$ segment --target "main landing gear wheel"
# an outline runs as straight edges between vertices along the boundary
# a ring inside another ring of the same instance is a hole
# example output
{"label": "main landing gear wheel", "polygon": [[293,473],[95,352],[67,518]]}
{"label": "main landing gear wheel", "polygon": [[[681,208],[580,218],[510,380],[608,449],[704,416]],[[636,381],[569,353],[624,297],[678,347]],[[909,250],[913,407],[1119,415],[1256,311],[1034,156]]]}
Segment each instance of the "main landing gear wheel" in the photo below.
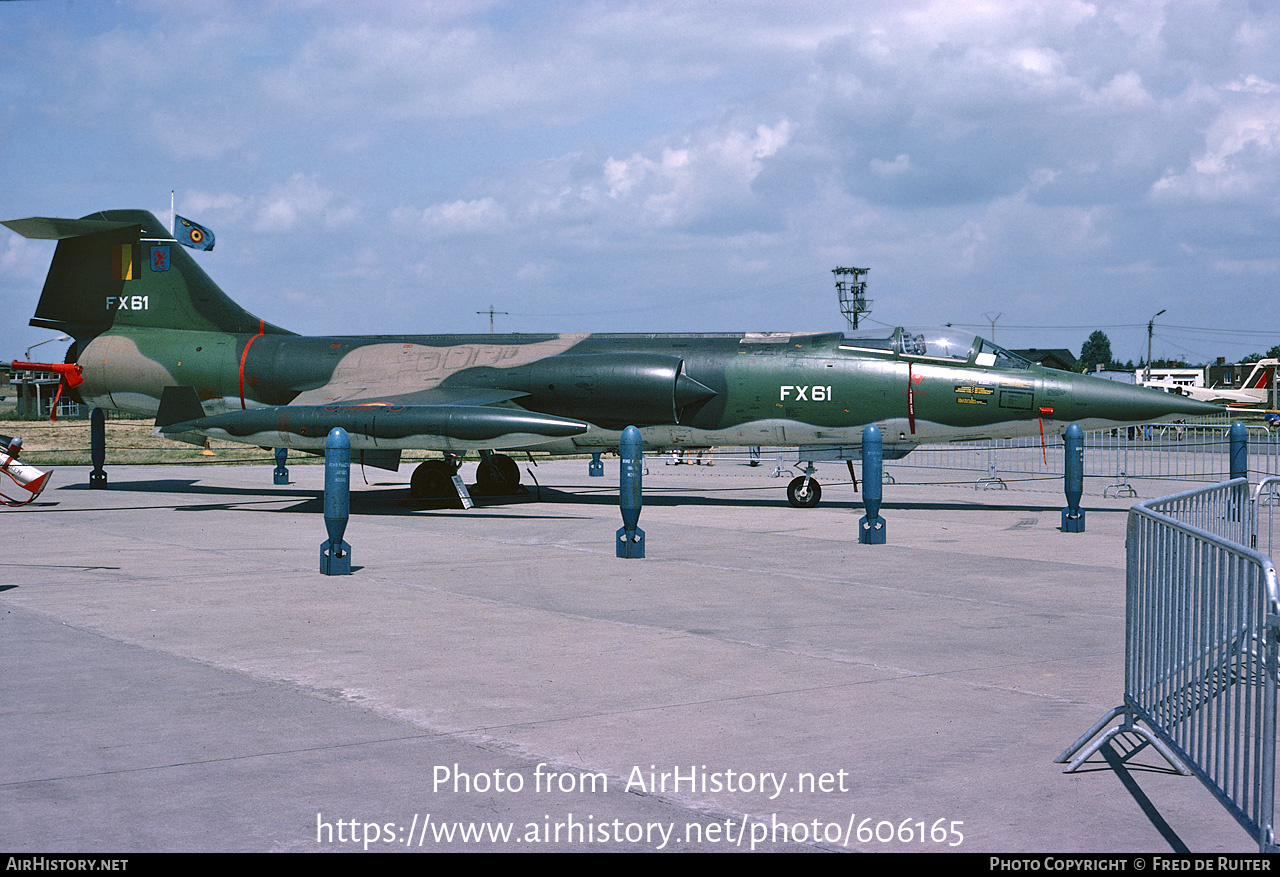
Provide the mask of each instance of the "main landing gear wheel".
{"label": "main landing gear wheel", "polygon": [[808,477],[808,484],[806,489],[806,476],[798,476],[789,483],[787,490],[788,503],[797,508],[812,508],[817,506],[821,498],[821,488],[819,482],[812,477]]}
{"label": "main landing gear wheel", "polygon": [[418,465],[412,474],[409,493],[411,497],[422,499],[440,499],[456,496],[452,480],[457,469],[445,460],[428,460]]}
{"label": "main landing gear wheel", "polygon": [[477,469],[477,486],[483,493],[494,496],[510,495],[520,492],[520,469],[511,457],[501,454],[492,454],[482,458]]}

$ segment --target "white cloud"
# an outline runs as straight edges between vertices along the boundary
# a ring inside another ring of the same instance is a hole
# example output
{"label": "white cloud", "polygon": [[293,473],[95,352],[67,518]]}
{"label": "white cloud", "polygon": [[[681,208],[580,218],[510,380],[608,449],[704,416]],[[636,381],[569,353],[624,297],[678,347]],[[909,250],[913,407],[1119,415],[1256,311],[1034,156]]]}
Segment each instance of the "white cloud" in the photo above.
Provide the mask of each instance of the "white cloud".
{"label": "white cloud", "polygon": [[37,282],[45,278],[52,253],[52,245],[48,243],[32,241],[15,234],[9,234],[0,252],[0,273],[10,280],[19,279],[26,282]]}
{"label": "white cloud", "polygon": [[654,156],[637,152],[624,159],[609,157],[601,166],[599,183],[590,182],[583,188],[590,189],[599,184],[611,199],[622,204],[617,210],[632,211],[638,208],[648,222],[662,227],[681,226],[708,219],[751,200],[753,183],[764,169],[765,163],[787,145],[791,136],[791,123],[783,118],[774,126],[758,124],[752,134],[736,129],[714,133],[706,132],[696,139],[690,138],[679,147],[665,146]]}
{"label": "white cloud", "polygon": [[252,230],[257,232],[282,233],[292,231],[298,224],[319,222],[330,228],[349,223],[358,217],[358,209],[352,204],[334,204],[334,193],[320,184],[316,179],[298,172],[285,183],[272,186],[266,195],[253,197],[248,203]]}
{"label": "white cloud", "polygon": [[235,211],[243,205],[245,199],[241,196],[228,193],[211,193],[199,191],[182,192],[177,199],[177,211],[185,215],[189,214],[192,218],[213,212]]}
{"label": "white cloud", "polygon": [[1192,159],[1184,170],[1168,172],[1152,185],[1151,194],[1156,201],[1166,203],[1181,201],[1205,202],[1276,203],[1280,198],[1280,90],[1265,87],[1258,79],[1246,88],[1227,88],[1223,90],[1221,107],[1205,132],[1203,151]]}
{"label": "white cloud", "polygon": [[908,172],[912,168],[909,156],[905,153],[897,155],[892,161],[886,161],[879,159],[871,159],[870,166],[875,173],[884,176],[890,176]]}
{"label": "white cloud", "polygon": [[768,164],[788,145],[793,126],[784,118],[774,125],[757,124],[752,131],[736,128],[708,130],[681,138],[680,144],[655,145],[622,158],[613,156],[593,160],[580,154],[524,168],[524,175],[499,198],[492,195],[438,203],[425,208],[399,207],[392,212],[392,222],[402,230],[422,231],[431,236],[484,233],[564,234],[583,244],[587,237],[606,235],[625,229],[628,235],[645,234],[663,229],[686,228],[701,223],[740,222],[742,216],[760,209],[760,199],[752,188]]}
{"label": "white cloud", "polygon": [[1091,96],[1093,101],[1121,112],[1138,110],[1151,106],[1153,99],[1143,85],[1141,77],[1136,71],[1128,70],[1117,74]]}
{"label": "white cloud", "polygon": [[1280,86],[1251,73],[1242,79],[1228,83],[1225,87],[1228,91],[1246,92],[1257,94],[1273,94],[1280,90]]}
{"label": "white cloud", "polygon": [[503,228],[507,222],[506,211],[493,197],[469,200],[460,200],[432,205],[419,211],[408,207],[400,207],[392,212],[392,223],[406,230],[420,230],[432,236],[493,233]]}
{"label": "white cloud", "polygon": [[1013,51],[1012,59],[1021,70],[1040,76],[1060,75],[1065,67],[1056,52],[1040,47],[1029,47]]}
{"label": "white cloud", "polygon": [[523,281],[541,281],[547,279],[552,273],[550,266],[544,262],[525,262],[518,270],[516,274],[517,278]]}
{"label": "white cloud", "polygon": [[[595,104],[596,98],[617,88],[619,62],[589,43],[542,38],[526,32],[510,33],[476,21],[422,20],[394,16],[354,22],[341,16],[332,26],[316,30],[284,66],[272,72],[263,84],[271,101],[283,106],[304,107],[326,121],[350,116],[421,122],[506,116],[514,120],[539,123],[544,113],[576,117]],[[536,16],[529,20],[535,28],[555,25]],[[573,26],[572,15],[565,28]]]}

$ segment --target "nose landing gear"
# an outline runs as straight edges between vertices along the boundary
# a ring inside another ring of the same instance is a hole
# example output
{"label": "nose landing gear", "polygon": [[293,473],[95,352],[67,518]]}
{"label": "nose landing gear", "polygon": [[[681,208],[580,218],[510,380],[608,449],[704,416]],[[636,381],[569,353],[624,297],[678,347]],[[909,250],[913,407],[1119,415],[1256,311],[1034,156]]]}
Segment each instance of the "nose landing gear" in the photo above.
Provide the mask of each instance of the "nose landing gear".
{"label": "nose landing gear", "polygon": [[789,503],[795,508],[813,508],[819,504],[821,497],[821,486],[813,474],[815,468],[812,463],[808,463],[804,475],[798,476],[791,481],[787,488],[787,495]]}

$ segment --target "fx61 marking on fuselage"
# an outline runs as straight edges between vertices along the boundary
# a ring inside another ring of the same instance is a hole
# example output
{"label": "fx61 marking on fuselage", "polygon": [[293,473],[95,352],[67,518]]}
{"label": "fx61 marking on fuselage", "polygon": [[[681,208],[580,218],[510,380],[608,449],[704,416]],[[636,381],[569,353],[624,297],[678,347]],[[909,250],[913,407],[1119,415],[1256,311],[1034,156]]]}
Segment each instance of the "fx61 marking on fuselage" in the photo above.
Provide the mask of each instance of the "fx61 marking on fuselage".
{"label": "fx61 marking on fuselage", "polygon": [[780,389],[780,401],[805,401],[822,402],[833,401],[832,389],[830,385],[825,386],[819,385],[802,386],[782,385]]}

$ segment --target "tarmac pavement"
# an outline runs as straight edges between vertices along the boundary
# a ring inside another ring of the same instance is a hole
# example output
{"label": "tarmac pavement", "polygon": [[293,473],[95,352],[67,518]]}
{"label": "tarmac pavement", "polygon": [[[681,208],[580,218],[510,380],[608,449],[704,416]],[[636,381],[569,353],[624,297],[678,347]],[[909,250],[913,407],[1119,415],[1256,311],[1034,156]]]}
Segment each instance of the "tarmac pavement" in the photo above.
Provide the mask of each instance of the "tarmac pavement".
{"label": "tarmac pavement", "polygon": [[[1177,775],[1150,749],[1123,766],[1098,758],[1071,776],[1052,759],[1122,698],[1124,641],[1124,529],[1129,500],[1086,495],[1086,533],[1060,533],[1061,482],[1031,482],[1000,491],[937,483],[948,474],[891,467],[900,483],[885,486],[888,545],[857,545],[860,494],[834,481],[844,467],[819,467],[825,495],[818,509],[792,510],[768,466],[669,467],[653,459],[645,483],[646,559],[616,559],[617,460],[589,479],[585,459],[538,465],[536,494],[456,509],[406,501],[407,472],[352,471],[351,577],[320,576],[323,467],[291,465],[292,485],[273,487],[270,466],[109,467],[109,490],[88,490],[87,468],[63,467],[36,505],[0,511],[0,738],[0,850],[41,852],[424,850],[740,850],[1041,852],[1252,852],[1257,846],[1196,779]],[[1159,483],[1153,496],[1187,486]]]}

